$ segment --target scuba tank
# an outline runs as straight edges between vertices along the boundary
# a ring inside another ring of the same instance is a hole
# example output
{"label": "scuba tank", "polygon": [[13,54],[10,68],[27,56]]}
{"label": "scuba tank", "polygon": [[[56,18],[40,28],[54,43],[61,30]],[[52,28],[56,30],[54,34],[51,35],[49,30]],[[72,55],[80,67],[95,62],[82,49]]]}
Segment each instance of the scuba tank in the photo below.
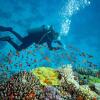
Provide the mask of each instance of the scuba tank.
{"label": "scuba tank", "polygon": [[50,28],[50,26],[42,25],[41,27],[29,29],[28,32],[30,34],[36,34],[46,32],[48,32]]}

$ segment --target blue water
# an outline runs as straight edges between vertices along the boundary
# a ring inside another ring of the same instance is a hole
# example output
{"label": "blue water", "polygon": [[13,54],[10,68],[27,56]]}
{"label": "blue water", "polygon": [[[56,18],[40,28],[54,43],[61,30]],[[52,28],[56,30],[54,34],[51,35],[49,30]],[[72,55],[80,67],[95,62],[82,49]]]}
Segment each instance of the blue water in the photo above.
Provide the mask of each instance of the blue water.
{"label": "blue water", "polygon": [[[14,48],[9,44],[6,42],[0,42],[0,51],[1,53],[0,58],[1,62],[0,63],[5,65],[8,66],[10,71],[12,70],[15,72],[22,70],[29,70],[35,68],[33,67],[44,66],[57,67],[62,66],[62,65],[71,63],[74,67],[79,65],[88,67],[88,65],[82,63],[82,60],[86,59],[88,59],[80,56],[79,55],[80,52],[84,52],[94,56],[93,60],[92,58],[88,60],[91,61],[95,64],[97,64],[97,67],[100,68],[100,39],[99,41],[100,33],[99,21],[100,19],[100,1],[98,0],[47,0],[20,0],[22,1],[14,0],[0,0],[0,25],[6,26],[10,26],[19,33],[23,36],[27,35],[27,30],[31,28],[37,27],[43,25],[53,25],[55,30],[60,33],[60,37],[65,47],[65,50],[51,51],[47,49],[49,48],[41,47],[40,49],[36,49],[33,44],[31,47],[30,47],[25,51],[21,51],[19,57],[16,57],[16,52]],[[10,64],[4,60],[6,57],[11,48],[13,56],[11,58],[12,63]],[[20,43],[12,34],[5,32],[0,32],[0,36],[5,36],[9,35],[13,38],[15,42]],[[73,62],[69,60],[67,56],[64,54],[68,53],[71,58],[74,59],[72,56],[76,57],[77,58],[75,63],[73,65]],[[49,57],[50,61],[45,60],[44,57]],[[68,45],[70,45],[74,48],[68,48]],[[31,50],[33,54],[31,54],[27,52]],[[27,62],[32,66],[27,66],[26,63]],[[19,64],[23,64],[21,68],[20,69]],[[34,60],[37,60],[37,63],[33,63]],[[72,52],[73,53],[75,54],[73,56]],[[22,55],[24,55],[23,59]],[[16,65],[17,67],[13,66]]]}

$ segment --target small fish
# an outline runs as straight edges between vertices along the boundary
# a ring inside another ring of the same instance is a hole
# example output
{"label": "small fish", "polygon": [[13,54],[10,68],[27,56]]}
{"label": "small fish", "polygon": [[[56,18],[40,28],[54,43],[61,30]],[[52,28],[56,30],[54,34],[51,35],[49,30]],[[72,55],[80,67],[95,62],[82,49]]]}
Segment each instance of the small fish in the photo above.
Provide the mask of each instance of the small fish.
{"label": "small fish", "polygon": [[99,77],[100,75],[97,71],[96,76],[97,77]]}
{"label": "small fish", "polygon": [[63,54],[60,55],[63,59],[64,55]]}
{"label": "small fish", "polygon": [[28,62],[25,63],[28,65]]}
{"label": "small fish", "polygon": [[9,61],[9,57],[7,57],[9,56],[5,57],[4,56],[3,61],[8,62]]}
{"label": "small fish", "polygon": [[30,58],[31,61],[34,59]]}
{"label": "small fish", "polygon": [[5,76],[7,76],[7,73],[5,72],[2,74]]}
{"label": "small fish", "polygon": [[11,79],[13,82],[14,78],[14,77],[12,77]]}
{"label": "small fish", "polygon": [[27,97],[26,95],[26,99],[30,98],[34,98],[35,97],[35,93],[29,93]]}
{"label": "small fish", "polygon": [[47,57],[44,58],[44,59],[49,62],[52,61]]}
{"label": "small fish", "polygon": [[14,100],[14,94],[13,93],[9,96],[9,100]]}
{"label": "small fish", "polygon": [[16,56],[19,56],[20,55],[19,51],[16,51]]}
{"label": "small fish", "polygon": [[97,100],[96,96],[95,98],[94,96],[92,100]]}
{"label": "small fish", "polygon": [[42,51],[40,51],[41,55],[43,55],[45,53]]}
{"label": "small fish", "polygon": [[72,46],[73,45],[68,45],[68,49],[69,48],[78,52],[79,52],[79,49]]}
{"label": "small fish", "polygon": [[93,58],[94,56],[87,54],[88,56],[88,58]]}
{"label": "small fish", "polygon": [[41,45],[44,47],[47,47],[47,45],[45,44]]}
{"label": "small fish", "polygon": [[41,62],[42,62],[43,59],[38,60]]}
{"label": "small fish", "polygon": [[89,67],[97,67],[97,65],[92,63],[92,62],[87,61],[87,62],[89,65]]}
{"label": "small fish", "polygon": [[95,64],[92,65],[95,67],[97,67],[97,65]]}
{"label": "small fish", "polygon": [[29,53],[27,54],[32,54],[34,52],[31,50],[27,52]]}
{"label": "small fish", "polygon": [[9,68],[9,67],[7,66],[6,68],[8,72]]}
{"label": "small fish", "polygon": [[70,52],[71,55],[75,55],[75,53],[74,52]]}
{"label": "small fish", "polygon": [[81,96],[79,96],[75,99],[78,100],[83,100],[83,97]]}
{"label": "small fish", "polygon": [[9,51],[8,56],[11,56],[11,53]]}
{"label": "small fish", "polygon": [[70,61],[72,61],[72,57],[71,59],[70,55],[67,55],[67,59]]}
{"label": "small fish", "polygon": [[89,67],[93,67],[92,63],[91,65],[90,63]]}
{"label": "small fish", "polygon": [[34,62],[35,63],[38,61],[35,59]]}
{"label": "small fish", "polygon": [[26,65],[29,67],[32,65],[28,64]]}
{"label": "small fish", "polygon": [[19,63],[19,67],[22,67],[22,62],[20,65]]}
{"label": "small fish", "polygon": [[22,55],[22,58],[24,58],[24,55]]}
{"label": "small fish", "polygon": [[79,55],[85,57],[86,57],[86,53],[84,52],[83,52]]}
{"label": "small fish", "polygon": [[0,67],[3,68],[3,66],[4,65],[0,64]]}
{"label": "small fish", "polygon": [[17,67],[17,64],[14,64],[14,67]]}
{"label": "small fish", "polygon": [[8,59],[8,63],[11,64],[12,62],[12,60],[10,59]]}
{"label": "small fish", "polygon": [[88,61],[85,59],[81,61],[83,62],[81,63],[86,63]]}
{"label": "small fish", "polygon": [[27,74],[26,70],[24,70],[23,73],[25,76]]}
{"label": "small fish", "polygon": [[92,64],[92,62],[88,61],[87,62],[88,64]]}

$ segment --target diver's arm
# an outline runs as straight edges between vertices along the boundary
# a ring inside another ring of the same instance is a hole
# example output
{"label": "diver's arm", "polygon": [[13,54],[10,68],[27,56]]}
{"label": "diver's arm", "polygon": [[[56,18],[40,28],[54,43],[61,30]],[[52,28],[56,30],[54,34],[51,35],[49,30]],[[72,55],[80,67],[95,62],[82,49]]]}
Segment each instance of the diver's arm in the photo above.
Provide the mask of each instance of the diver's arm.
{"label": "diver's arm", "polygon": [[57,40],[53,42],[60,44],[58,45],[62,46],[63,45],[60,40]]}
{"label": "diver's arm", "polygon": [[59,50],[61,48],[57,47],[52,47],[52,41],[48,41],[47,44],[49,49],[52,50]]}
{"label": "diver's arm", "polygon": [[58,45],[60,45],[59,49],[65,49],[67,47],[59,40],[57,40],[53,42],[60,44]]}
{"label": "diver's arm", "polygon": [[51,50],[53,49],[51,42],[52,41],[47,41],[48,48]]}
{"label": "diver's arm", "polygon": [[0,26],[0,31],[2,32],[7,31],[11,31],[12,29],[13,28],[9,27]]}

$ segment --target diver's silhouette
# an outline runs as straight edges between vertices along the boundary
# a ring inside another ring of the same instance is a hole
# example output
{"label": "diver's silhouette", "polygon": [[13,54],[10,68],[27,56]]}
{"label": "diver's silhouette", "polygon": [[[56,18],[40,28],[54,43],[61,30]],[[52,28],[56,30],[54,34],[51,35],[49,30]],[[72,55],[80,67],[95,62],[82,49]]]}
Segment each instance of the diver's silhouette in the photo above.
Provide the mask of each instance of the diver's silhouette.
{"label": "diver's silhouette", "polygon": [[25,49],[34,43],[38,44],[42,44],[46,42],[48,46],[49,49],[52,50],[57,50],[61,48],[59,47],[52,47],[52,43],[53,41],[59,44],[60,45],[62,45],[60,41],[58,40],[57,39],[59,35],[57,32],[55,32],[52,26],[48,27],[44,25],[36,29],[31,30],[27,33],[29,33],[27,36],[23,37],[21,36],[10,27],[6,27],[0,26],[0,31],[3,32],[7,31],[12,33],[23,43],[21,45],[17,45],[11,38],[10,36],[1,37],[0,40],[2,41],[6,41],[10,43],[17,51],[22,51],[20,50]]}

